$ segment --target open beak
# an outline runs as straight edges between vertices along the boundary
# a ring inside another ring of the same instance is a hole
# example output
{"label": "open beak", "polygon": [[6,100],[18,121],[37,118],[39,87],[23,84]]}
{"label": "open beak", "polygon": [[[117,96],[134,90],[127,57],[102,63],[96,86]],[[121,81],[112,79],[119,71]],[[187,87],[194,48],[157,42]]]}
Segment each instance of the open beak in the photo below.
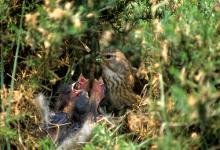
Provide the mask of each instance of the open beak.
{"label": "open beak", "polygon": [[73,95],[78,95],[81,90],[87,91],[88,93],[88,90],[89,80],[85,78],[81,73],[77,81],[72,84],[72,89]]}

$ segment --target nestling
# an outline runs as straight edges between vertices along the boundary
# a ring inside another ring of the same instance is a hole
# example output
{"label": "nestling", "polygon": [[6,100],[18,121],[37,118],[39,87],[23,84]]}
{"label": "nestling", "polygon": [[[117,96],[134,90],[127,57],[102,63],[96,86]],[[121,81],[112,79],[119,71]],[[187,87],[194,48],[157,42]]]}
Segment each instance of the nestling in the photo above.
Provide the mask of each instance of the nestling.
{"label": "nestling", "polygon": [[92,131],[96,123],[96,118],[98,114],[97,111],[99,104],[103,98],[105,89],[104,84],[102,78],[96,79],[93,80],[91,89],[90,90],[90,98],[88,92],[88,83],[89,79],[87,79],[81,74],[77,81],[67,87],[60,95],[58,100],[57,106],[59,106],[57,111],[55,112],[49,110],[49,107],[45,97],[43,94],[39,94],[39,95],[36,99],[36,103],[40,110],[43,124],[43,128],[57,145],[57,149],[73,149],[80,146],[80,143],[86,142],[91,136]]}

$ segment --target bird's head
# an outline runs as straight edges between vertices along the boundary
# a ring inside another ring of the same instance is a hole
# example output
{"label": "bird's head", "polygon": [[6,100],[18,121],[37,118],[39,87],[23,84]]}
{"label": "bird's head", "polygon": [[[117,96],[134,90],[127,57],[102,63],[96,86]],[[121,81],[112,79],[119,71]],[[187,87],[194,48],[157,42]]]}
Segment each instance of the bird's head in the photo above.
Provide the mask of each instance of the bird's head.
{"label": "bird's head", "polygon": [[101,65],[104,73],[106,72],[104,71],[111,70],[113,72],[120,74],[126,74],[130,68],[130,65],[128,61],[125,56],[121,51],[113,49],[114,50],[106,50],[102,51],[100,55],[101,61]]}
{"label": "bird's head", "polygon": [[100,102],[104,97],[105,89],[104,83],[102,78],[100,76],[99,80],[95,79],[94,78],[93,85],[91,90],[91,94],[90,99],[91,101],[95,101],[96,103],[96,107],[98,107]]}

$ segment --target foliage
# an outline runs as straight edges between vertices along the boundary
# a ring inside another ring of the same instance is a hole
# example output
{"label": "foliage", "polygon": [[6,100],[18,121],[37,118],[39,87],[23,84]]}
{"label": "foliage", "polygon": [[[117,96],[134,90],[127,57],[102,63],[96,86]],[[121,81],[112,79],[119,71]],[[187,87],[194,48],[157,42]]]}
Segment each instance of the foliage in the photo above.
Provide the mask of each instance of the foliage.
{"label": "foliage", "polygon": [[94,133],[93,137],[91,141],[91,142],[93,142],[88,144],[81,149],[85,150],[88,150],[97,149],[97,148],[110,150],[111,149],[123,149],[121,150],[128,149],[133,150],[137,148],[138,147],[137,144],[133,143],[129,141],[127,142],[123,136],[117,135],[119,136],[113,135],[116,133],[114,132],[109,131],[102,125],[100,125],[96,127],[93,132],[95,132]]}
{"label": "foliage", "polygon": [[[48,95],[53,95],[59,82],[68,82],[72,76],[76,76],[82,71],[88,74],[91,63],[86,61],[89,56],[93,63],[98,52],[108,47],[115,47],[125,52],[134,67],[138,67],[138,78],[148,80],[142,93],[143,97],[141,104],[126,114],[122,120],[115,122],[114,132],[108,125],[100,125],[95,129],[93,139],[81,149],[87,150],[97,148],[104,149],[139,149],[143,148],[160,149],[203,149],[219,147],[220,131],[220,106],[219,102],[220,96],[220,42],[220,16],[219,1],[201,0],[120,0],[116,1],[112,0],[100,1],[96,0],[80,1],[52,0],[22,1],[14,0],[10,1],[2,0],[0,4],[0,11],[1,57],[0,73],[1,79],[1,102],[0,142],[4,143],[2,148],[16,146],[21,149],[25,147],[35,149],[39,148],[46,149],[54,148],[52,143],[47,139],[40,140],[40,135],[34,133],[38,128],[39,121],[37,112],[34,106],[34,94],[43,91]],[[83,62],[83,67],[78,70],[75,66]],[[27,117],[13,117],[25,115]],[[51,101],[56,99],[52,96]],[[116,127],[121,124],[120,128]]]}

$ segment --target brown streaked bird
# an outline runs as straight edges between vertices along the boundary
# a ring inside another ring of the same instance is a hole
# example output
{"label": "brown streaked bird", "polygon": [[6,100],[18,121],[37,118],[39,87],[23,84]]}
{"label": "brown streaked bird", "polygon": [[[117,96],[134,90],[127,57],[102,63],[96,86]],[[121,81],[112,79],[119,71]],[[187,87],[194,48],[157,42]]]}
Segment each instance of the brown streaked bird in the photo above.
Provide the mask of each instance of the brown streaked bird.
{"label": "brown streaked bird", "polygon": [[133,69],[131,65],[125,56],[121,51],[117,50],[106,50],[102,52],[101,51],[101,56],[102,76],[104,81],[107,88],[107,94],[108,94],[112,109],[116,110],[120,110],[124,108],[130,107],[134,104],[138,102],[140,100],[140,96],[136,95],[133,90],[134,84],[134,74]]}

